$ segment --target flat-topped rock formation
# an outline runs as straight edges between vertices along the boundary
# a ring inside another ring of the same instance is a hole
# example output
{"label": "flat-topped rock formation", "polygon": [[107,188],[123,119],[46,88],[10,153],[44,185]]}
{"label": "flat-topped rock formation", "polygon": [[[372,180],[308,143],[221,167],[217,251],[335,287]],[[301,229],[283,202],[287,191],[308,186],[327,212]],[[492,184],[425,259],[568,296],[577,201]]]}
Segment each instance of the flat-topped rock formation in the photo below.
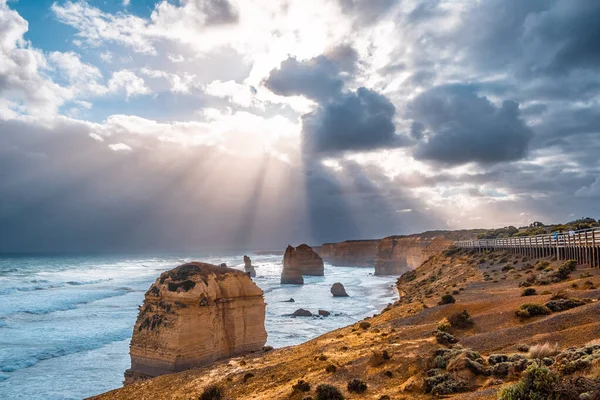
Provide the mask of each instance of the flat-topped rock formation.
{"label": "flat-topped rock formation", "polygon": [[352,240],[336,243],[324,243],[318,251],[323,260],[335,266],[374,267],[375,256],[379,239],[375,240]]}
{"label": "flat-topped rock formation", "polygon": [[244,269],[247,274],[249,274],[250,277],[254,277],[256,276],[256,272],[254,267],[252,264],[250,257],[249,257],[246,255],[245,254],[243,259],[244,261]]}
{"label": "flat-topped rock formation", "polygon": [[324,276],[324,266],[322,258],[309,246],[305,244],[303,244],[295,248],[290,245],[289,244],[284,255],[281,279],[281,284],[303,284],[303,279],[302,275],[317,276]]}
{"label": "flat-topped rock formation", "polygon": [[266,342],[267,334],[264,326],[265,316],[265,304],[262,291],[245,272],[204,263],[192,262],[163,273],[146,293],[136,321],[130,346],[131,368],[125,372],[125,384],[168,373],[181,371],[196,367],[209,365],[218,360],[261,349]]}
{"label": "flat-topped rock formation", "polygon": [[375,261],[375,275],[401,275],[405,272],[418,268],[424,262],[432,256],[452,246],[456,240],[459,240],[464,237],[470,237],[470,231],[432,231],[408,236],[393,236],[382,239],[378,243]]}

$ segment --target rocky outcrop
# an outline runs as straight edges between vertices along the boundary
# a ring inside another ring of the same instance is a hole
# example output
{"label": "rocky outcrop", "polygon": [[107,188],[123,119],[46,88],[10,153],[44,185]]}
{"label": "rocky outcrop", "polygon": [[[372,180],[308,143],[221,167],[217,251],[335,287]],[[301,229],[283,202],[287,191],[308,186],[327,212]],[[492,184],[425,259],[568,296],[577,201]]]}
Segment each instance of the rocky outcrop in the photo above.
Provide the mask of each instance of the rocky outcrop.
{"label": "rocky outcrop", "polygon": [[281,279],[281,284],[303,284],[303,279],[302,275],[317,276],[324,276],[324,266],[322,258],[309,246],[305,244],[303,244],[295,248],[289,245],[288,246],[284,255]]}
{"label": "rocky outcrop", "polygon": [[212,364],[218,360],[262,349],[268,337],[264,326],[265,316],[265,304],[262,291],[244,272],[225,267],[195,262],[183,265],[162,274],[146,293],[144,303],[140,308],[130,345],[131,367],[125,374],[125,384],[160,375]]}
{"label": "rocky outcrop", "polygon": [[310,317],[314,315],[308,310],[304,309],[303,309],[297,309],[292,315],[292,316],[297,317]]}
{"label": "rocky outcrop", "polygon": [[330,290],[333,296],[336,297],[348,297],[348,295],[344,287],[341,283],[337,282],[332,285],[332,286]]}
{"label": "rocky outcrop", "polygon": [[319,253],[323,260],[335,266],[370,267],[374,267],[375,256],[379,239],[375,240],[352,240],[336,243],[326,243],[321,246]]}
{"label": "rocky outcrop", "polygon": [[410,270],[415,269],[432,256],[450,247],[456,240],[451,233],[437,232],[426,232],[422,234],[406,236],[393,236],[380,240],[377,247],[377,251],[375,259],[375,275],[400,275]]}
{"label": "rocky outcrop", "polygon": [[256,272],[254,266],[253,266],[250,258],[246,255],[245,254],[243,259],[244,261],[244,269],[247,274],[251,277],[256,277]]}

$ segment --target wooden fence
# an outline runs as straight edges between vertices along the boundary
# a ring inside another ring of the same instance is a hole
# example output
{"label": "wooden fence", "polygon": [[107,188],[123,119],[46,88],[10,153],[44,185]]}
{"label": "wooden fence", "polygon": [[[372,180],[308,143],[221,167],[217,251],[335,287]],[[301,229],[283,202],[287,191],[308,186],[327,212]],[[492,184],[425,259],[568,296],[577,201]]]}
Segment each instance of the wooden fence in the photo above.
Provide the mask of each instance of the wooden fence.
{"label": "wooden fence", "polygon": [[486,250],[504,250],[525,255],[531,258],[555,257],[559,260],[575,259],[581,264],[588,264],[595,267],[600,266],[600,228],[594,228],[577,231],[571,231],[567,233],[558,233],[546,235],[492,239],[471,240],[457,241],[456,245],[462,248],[475,249],[482,252]]}

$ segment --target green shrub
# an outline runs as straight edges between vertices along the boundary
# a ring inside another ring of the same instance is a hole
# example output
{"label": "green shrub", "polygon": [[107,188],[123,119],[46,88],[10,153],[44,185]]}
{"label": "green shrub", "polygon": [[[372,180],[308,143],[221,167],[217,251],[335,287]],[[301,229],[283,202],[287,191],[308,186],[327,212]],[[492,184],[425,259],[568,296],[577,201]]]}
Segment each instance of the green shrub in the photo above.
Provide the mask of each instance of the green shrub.
{"label": "green shrub", "polygon": [[441,331],[436,331],[435,336],[437,343],[444,345],[447,345],[456,343],[459,341],[454,336],[449,333]]}
{"label": "green shrub", "polygon": [[516,315],[522,318],[528,318],[540,315],[546,315],[551,314],[551,311],[547,306],[533,303],[527,303],[520,306],[520,308],[516,311]]}
{"label": "green shrub", "polygon": [[343,396],[339,389],[334,386],[327,384],[322,384],[317,387],[316,392],[316,400],[344,400]]}
{"label": "green shrub", "polygon": [[211,385],[206,388],[205,388],[203,392],[199,398],[199,400],[220,400],[224,399],[224,393],[223,389],[216,385]]}
{"label": "green shrub", "polygon": [[462,312],[458,312],[451,315],[447,317],[448,321],[453,328],[462,329],[470,328],[475,324],[467,310],[463,310]]}
{"label": "green shrub", "polygon": [[458,247],[456,246],[452,246],[445,250],[444,255],[447,257],[451,257],[460,252],[461,249]]}
{"label": "green shrub", "polygon": [[442,305],[447,304],[451,304],[456,302],[455,298],[451,295],[450,294],[446,294],[442,296],[441,301],[437,304]]}
{"label": "green shrub", "polygon": [[537,294],[536,289],[530,287],[525,289],[524,289],[521,294],[521,296],[533,296]]}
{"label": "green shrub", "polygon": [[364,393],[367,389],[367,385],[364,381],[357,379],[353,379],[348,382],[347,389],[350,392],[360,393]]}
{"label": "green shrub", "polygon": [[532,364],[524,372],[519,382],[504,388],[498,393],[498,400],[544,400],[552,398],[553,390],[554,386],[559,382],[557,376],[544,366],[540,366],[536,364]]}
{"label": "green shrub", "polygon": [[548,261],[544,260],[539,260],[536,264],[535,266],[536,270],[541,271],[548,267],[550,264]]}
{"label": "green shrub", "polygon": [[544,305],[551,310],[557,312],[566,310],[580,306],[584,305],[586,303],[579,299],[572,298],[570,299],[565,299],[551,300]]}
{"label": "green shrub", "polygon": [[359,323],[359,327],[364,330],[365,330],[371,327],[371,323],[364,321],[363,321]]}

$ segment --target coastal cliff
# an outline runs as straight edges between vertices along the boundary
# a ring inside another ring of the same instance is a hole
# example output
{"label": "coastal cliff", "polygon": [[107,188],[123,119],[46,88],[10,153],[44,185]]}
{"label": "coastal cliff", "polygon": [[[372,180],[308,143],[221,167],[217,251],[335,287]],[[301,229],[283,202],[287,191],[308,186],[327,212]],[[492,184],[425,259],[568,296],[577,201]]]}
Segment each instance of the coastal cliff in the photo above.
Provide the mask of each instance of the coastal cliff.
{"label": "coastal cliff", "polygon": [[422,234],[406,236],[393,236],[382,239],[378,242],[374,265],[375,267],[375,275],[400,275],[410,270],[416,269],[425,261],[432,256],[446,249],[452,245],[456,239],[450,233],[434,232],[426,232]]}
{"label": "coastal cliff", "polygon": [[125,372],[125,385],[163,374],[181,371],[196,367],[209,365],[218,360],[262,349],[266,341],[267,335],[264,325],[265,317],[265,304],[262,291],[250,278],[247,273],[229,268],[204,263],[192,262],[163,273],[146,293],[134,329],[130,346],[131,368]]}
{"label": "coastal cliff", "polygon": [[335,266],[374,267],[376,250],[380,239],[375,240],[352,240],[336,243],[324,243],[318,251],[323,260]]}
{"label": "coastal cliff", "polygon": [[304,283],[302,275],[317,276],[324,276],[324,266],[322,258],[309,246],[305,244],[302,244],[296,248],[295,248],[288,244],[283,260],[283,267],[281,277],[281,284],[302,284]]}

